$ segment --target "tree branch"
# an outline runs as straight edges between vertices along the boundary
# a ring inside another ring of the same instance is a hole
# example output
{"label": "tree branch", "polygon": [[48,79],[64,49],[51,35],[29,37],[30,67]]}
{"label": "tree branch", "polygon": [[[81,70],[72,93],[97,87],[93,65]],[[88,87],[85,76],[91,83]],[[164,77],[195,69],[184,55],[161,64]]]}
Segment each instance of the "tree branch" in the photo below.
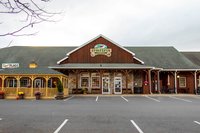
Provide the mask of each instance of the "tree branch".
{"label": "tree branch", "polygon": [[[29,27],[31,27],[36,24],[43,22],[56,22],[58,21],[54,20],[54,16],[57,15],[61,14],[61,12],[55,13],[57,12],[49,12],[45,10],[38,5],[41,5],[36,3],[32,0],[0,0],[0,7],[2,6],[3,8],[1,12],[0,10],[0,14],[19,14],[24,16],[26,18],[22,21],[26,24],[25,25],[21,27],[16,30],[4,34],[0,34],[0,36],[10,36],[8,35],[16,36],[31,35],[35,35],[35,33],[27,34],[21,34],[17,35],[17,33],[21,32],[25,29]],[[40,0],[40,2],[50,2],[50,0]],[[0,9],[1,11],[1,7]]]}

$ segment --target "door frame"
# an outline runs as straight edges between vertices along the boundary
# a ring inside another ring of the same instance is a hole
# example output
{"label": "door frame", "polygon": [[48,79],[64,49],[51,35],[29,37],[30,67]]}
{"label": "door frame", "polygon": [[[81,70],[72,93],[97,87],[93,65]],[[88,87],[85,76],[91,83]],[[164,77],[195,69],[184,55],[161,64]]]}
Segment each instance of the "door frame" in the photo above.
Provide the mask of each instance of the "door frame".
{"label": "door frame", "polygon": [[[110,94],[111,93],[110,84],[110,77],[103,76],[102,79],[102,94]],[[103,89],[104,91],[103,84],[104,81],[103,80],[107,78],[108,80],[108,92],[104,92]]]}
{"label": "door frame", "polygon": [[[122,77],[114,77],[114,90],[114,94],[122,94]],[[121,85],[120,85],[119,89],[120,87],[120,92],[116,92],[116,88],[115,90],[116,86],[116,82],[115,81],[118,80],[119,80]]]}

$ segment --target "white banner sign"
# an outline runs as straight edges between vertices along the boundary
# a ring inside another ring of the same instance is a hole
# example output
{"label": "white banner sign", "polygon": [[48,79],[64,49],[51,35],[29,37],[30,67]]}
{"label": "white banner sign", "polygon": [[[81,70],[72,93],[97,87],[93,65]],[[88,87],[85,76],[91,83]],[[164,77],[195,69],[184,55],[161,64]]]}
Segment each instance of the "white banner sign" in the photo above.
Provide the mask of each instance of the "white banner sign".
{"label": "white banner sign", "polygon": [[19,63],[2,63],[2,68],[19,68]]}

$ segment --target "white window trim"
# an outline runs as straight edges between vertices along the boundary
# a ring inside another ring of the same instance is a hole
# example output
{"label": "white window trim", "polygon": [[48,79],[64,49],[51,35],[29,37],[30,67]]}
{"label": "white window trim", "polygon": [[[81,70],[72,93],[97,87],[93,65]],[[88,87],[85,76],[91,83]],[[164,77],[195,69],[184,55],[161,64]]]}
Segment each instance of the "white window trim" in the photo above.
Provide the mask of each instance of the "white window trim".
{"label": "white window trim", "polygon": [[[91,76],[91,88],[100,88],[100,79],[101,81],[100,77],[101,76]],[[93,84],[92,79],[93,78],[99,78],[99,86],[94,87],[96,86],[92,86],[92,82]]]}
{"label": "white window trim", "polygon": [[[185,88],[187,86],[186,83],[186,77],[179,77],[179,87],[181,88]],[[184,79],[185,83],[185,85],[183,86],[180,85],[180,79]]]}
{"label": "white window trim", "polygon": [[[7,83],[6,87],[9,88],[15,88],[17,87],[17,80],[14,78],[10,78],[12,79],[7,79]],[[12,86],[10,86],[10,82],[12,82]],[[16,87],[15,86],[15,81],[16,83]]]}
{"label": "white window trim", "polygon": [[87,72],[88,76],[81,76],[81,73],[80,76],[80,88],[84,88],[85,86],[82,86],[82,78],[88,78],[88,86],[86,86],[86,88],[89,88],[90,86],[90,79],[89,72],[88,74]]}
{"label": "white window trim", "polygon": [[200,87],[200,76],[199,74],[198,83],[198,87]]}

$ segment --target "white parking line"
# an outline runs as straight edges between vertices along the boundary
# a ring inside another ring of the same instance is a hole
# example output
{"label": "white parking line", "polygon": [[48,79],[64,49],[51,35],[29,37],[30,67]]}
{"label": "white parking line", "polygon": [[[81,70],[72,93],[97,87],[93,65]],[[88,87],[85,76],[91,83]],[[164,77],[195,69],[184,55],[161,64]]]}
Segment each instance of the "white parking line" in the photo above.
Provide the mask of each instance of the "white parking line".
{"label": "white parking line", "polygon": [[120,97],[123,98],[127,103],[128,101],[128,99],[127,99],[122,96]]}
{"label": "white parking line", "polygon": [[197,124],[200,125],[200,122],[196,121],[193,122]]}
{"label": "white parking line", "polygon": [[171,96],[168,96],[171,98],[184,101],[187,102],[192,102],[192,101],[184,99]]}
{"label": "white parking line", "polygon": [[138,131],[140,133],[144,133],[139,127],[133,120],[130,120],[135,127]]}
{"label": "white parking line", "polygon": [[1,118],[0,118],[1,121],[3,119]]}
{"label": "white parking line", "polygon": [[58,133],[65,124],[67,123],[68,119],[65,119],[61,125],[56,129],[57,130],[53,132],[55,133]]}
{"label": "white parking line", "polygon": [[66,101],[71,99],[75,96],[72,96],[68,98],[62,101]]}
{"label": "white parking line", "polygon": [[155,101],[157,102],[161,102],[159,100],[152,98],[148,96],[145,96],[145,97]]}
{"label": "white parking line", "polygon": [[98,95],[96,98],[96,103],[98,100]]}

